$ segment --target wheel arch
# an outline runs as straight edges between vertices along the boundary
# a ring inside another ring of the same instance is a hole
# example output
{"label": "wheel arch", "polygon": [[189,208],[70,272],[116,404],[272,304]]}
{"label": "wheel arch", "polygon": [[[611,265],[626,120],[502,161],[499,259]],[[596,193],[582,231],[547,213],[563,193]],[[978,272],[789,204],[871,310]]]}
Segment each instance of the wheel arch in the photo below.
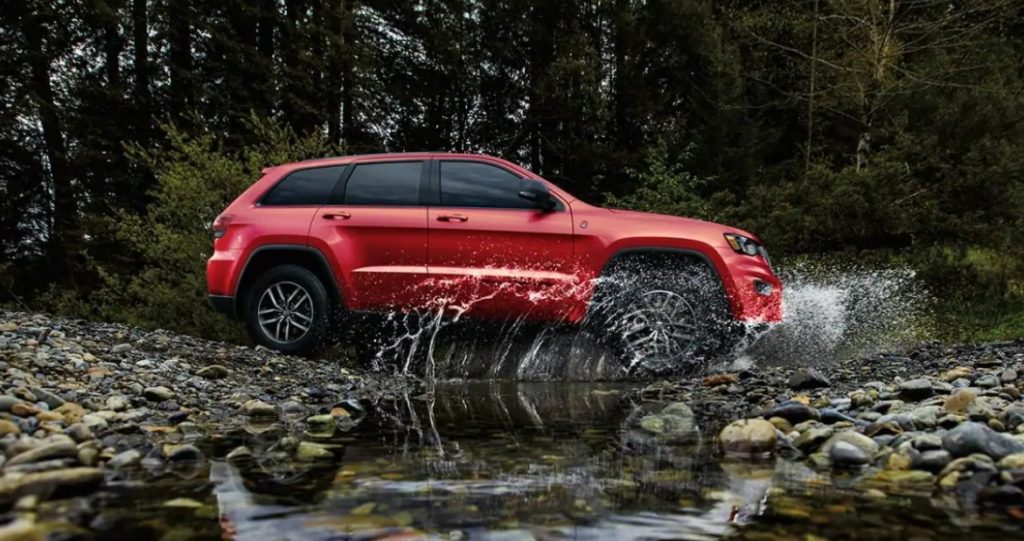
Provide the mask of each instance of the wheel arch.
{"label": "wheel arch", "polygon": [[712,257],[699,249],[686,247],[650,245],[620,248],[607,258],[601,268],[599,276],[606,276],[613,270],[616,265],[633,258],[658,257],[680,260],[685,260],[705,266],[718,283],[721,292],[732,316],[735,314],[735,300],[730,288],[730,284]]}
{"label": "wheel arch", "polygon": [[314,274],[323,284],[328,293],[329,299],[337,306],[343,306],[343,301],[337,281],[323,253],[313,247],[291,244],[273,244],[257,247],[248,257],[238,278],[235,290],[235,317],[242,313],[245,296],[252,285],[265,271],[277,266],[287,264],[295,265],[305,268]]}

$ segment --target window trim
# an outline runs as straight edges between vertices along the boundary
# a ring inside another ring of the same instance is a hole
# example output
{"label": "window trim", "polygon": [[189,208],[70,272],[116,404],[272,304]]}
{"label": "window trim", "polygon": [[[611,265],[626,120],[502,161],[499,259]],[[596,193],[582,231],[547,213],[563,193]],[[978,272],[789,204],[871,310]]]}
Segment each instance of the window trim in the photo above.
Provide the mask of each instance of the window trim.
{"label": "window trim", "polygon": [[[471,206],[443,204],[441,200],[440,169],[441,162],[468,162],[495,167],[511,174],[520,180],[532,180],[547,185],[543,180],[524,175],[499,163],[479,159],[454,157],[456,158],[432,158],[430,172],[430,193],[428,199],[428,204],[433,207],[491,210],[539,212],[542,210],[535,208],[513,207],[479,206]],[[551,197],[555,199],[558,204],[556,208],[546,212],[550,213],[559,212],[566,212],[568,205],[562,198],[547,186]]]}
{"label": "window trim", "polygon": [[[371,160],[350,163],[342,174],[333,191],[329,196],[328,201],[324,206],[339,207],[372,207],[395,208],[415,208],[427,206],[426,199],[426,193],[429,188],[429,159],[422,158]],[[349,180],[356,168],[362,165],[374,165],[400,163],[407,163],[409,162],[421,162],[421,167],[417,203],[400,205],[379,203],[350,203],[345,200]]]}
{"label": "window trim", "polygon": [[327,202],[329,202],[340,181],[346,174],[349,164],[332,164],[330,165],[322,165],[310,167],[297,168],[289,171],[276,181],[260,195],[254,206],[260,208],[319,208],[327,203],[315,204],[267,204],[266,200],[273,191],[281,184],[293,175],[301,172],[318,169],[322,169],[337,168],[342,170],[335,179],[334,184],[327,194]]}

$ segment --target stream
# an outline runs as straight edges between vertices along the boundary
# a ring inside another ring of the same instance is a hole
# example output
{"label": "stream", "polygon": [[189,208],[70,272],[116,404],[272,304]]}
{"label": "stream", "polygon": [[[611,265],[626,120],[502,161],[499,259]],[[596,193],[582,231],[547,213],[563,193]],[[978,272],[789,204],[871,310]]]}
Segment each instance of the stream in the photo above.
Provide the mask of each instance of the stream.
{"label": "stream", "polygon": [[[273,451],[273,445],[290,430],[302,430],[286,422],[249,426],[199,442],[215,459],[193,470],[173,471],[146,485],[127,479],[111,484],[98,499],[99,512],[91,525],[100,537],[116,539],[234,539],[240,540],[443,539],[931,539],[968,534],[974,539],[1003,539],[1016,524],[1004,514],[990,515],[926,493],[881,491],[850,485],[841,474],[816,473],[799,464],[785,461],[733,461],[722,457],[713,441],[722,421],[701,416],[701,405],[694,405],[701,435],[676,445],[658,444],[631,427],[631,419],[645,407],[630,384],[465,382],[439,385],[421,396],[406,396],[368,408],[361,422],[349,430],[326,434],[296,434],[331,445],[333,458],[301,463]],[[223,459],[239,443],[254,449],[256,458]]]}

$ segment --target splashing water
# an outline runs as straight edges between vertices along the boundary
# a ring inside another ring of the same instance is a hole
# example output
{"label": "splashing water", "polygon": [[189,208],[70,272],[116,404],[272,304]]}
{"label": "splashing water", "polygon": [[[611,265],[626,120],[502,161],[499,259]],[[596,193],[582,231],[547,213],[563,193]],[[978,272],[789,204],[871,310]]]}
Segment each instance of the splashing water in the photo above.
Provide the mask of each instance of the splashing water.
{"label": "splashing water", "polygon": [[[927,333],[929,297],[911,269],[863,270],[804,264],[782,270],[784,322],[766,328],[751,328],[746,338],[723,360],[725,368],[740,369],[753,365],[818,364],[885,351],[898,350],[920,340]],[[622,379],[627,375],[615,352],[589,330],[580,326],[532,323],[524,317],[498,322],[462,318],[475,304],[493,299],[495,292],[455,305],[445,294],[434,297],[431,309],[391,314],[386,321],[384,345],[373,356],[376,369],[420,374],[430,381],[437,379],[594,380]],[[550,295],[571,295],[575,291],[559,290]],[[465,283],[451,282],[448,287],[462,287]]]}
{"label": "splashing water", "polygon": [[783,282],[783,321],[762,332],[754,334],[748,346],[742,350],[739,360],[763,364],[818,364],[859,357],[883,351],[899,351],[928,336],[930,328],[930,297],[911,269],[845,269],[819,264],[802,264],[780,271]]}

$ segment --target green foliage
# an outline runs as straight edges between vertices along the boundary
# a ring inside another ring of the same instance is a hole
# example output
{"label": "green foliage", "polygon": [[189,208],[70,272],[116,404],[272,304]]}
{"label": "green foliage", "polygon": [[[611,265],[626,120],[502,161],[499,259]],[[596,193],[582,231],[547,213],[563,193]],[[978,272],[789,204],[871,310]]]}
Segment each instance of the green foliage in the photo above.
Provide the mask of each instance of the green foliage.
{"label": "green foliage", "polygon": [[261,169],[276,164],[339,153],[318,133],[298,138],[288,127],[253,116],[246,121],[255,143],[234,152],[224,150],[222,140],[213,133],[186,134],[170,123],[162,127],[169,145],[165,148],[130,147],[128,152],[132,159],[154,172],[157,181],[145,213],[137,215],[122,210],[109,224],[131,255],[132,266],[118,270],[106,267],[96,259],[94,269],[101,278],[102,286],[85,300],[69,291],[51,291],[50,302],[59,312],[92,313],[100,317],[150,327],[168,327],[195,335],[224,339],[240,339],[239,329],[206,305],[205,263],[212,251],[211,226],[214,219],[228,204],[261,175]]}

